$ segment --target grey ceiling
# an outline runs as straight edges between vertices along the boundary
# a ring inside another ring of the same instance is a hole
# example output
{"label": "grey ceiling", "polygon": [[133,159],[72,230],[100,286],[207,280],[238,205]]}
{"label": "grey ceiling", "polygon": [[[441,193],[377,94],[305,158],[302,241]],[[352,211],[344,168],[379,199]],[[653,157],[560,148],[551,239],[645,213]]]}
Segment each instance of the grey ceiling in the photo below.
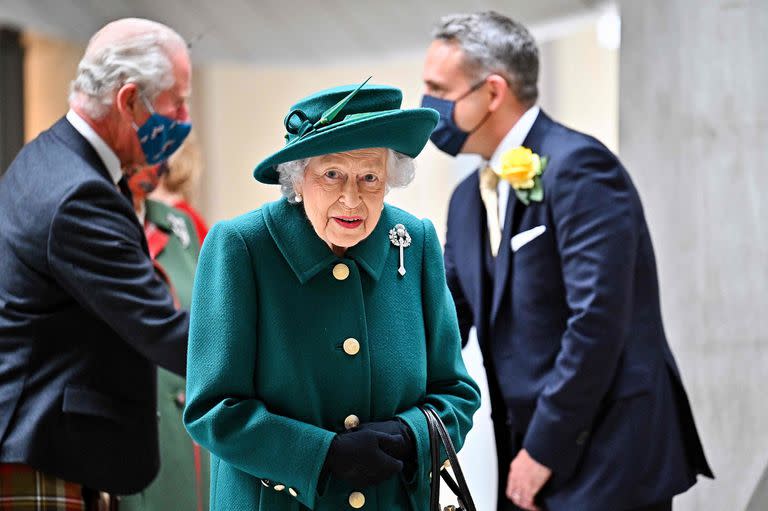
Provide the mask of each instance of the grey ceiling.
{"label": "grey ceiling", "polygon": [[456,12],[493,9],[526,23],[540,23],[564,16],[577,15],[593,8],[599,0],[270,0],[0,0],[0,24],[8,24],[64,38],[83,42],[101,26],[110,20],[130,16],[151,18],[172,26],[192,43],[194,58],[202,60],[227,60],[289,65],[332,61],[336,59],[377,58],[423,50],[429,39],[430,28],[441,15]]}

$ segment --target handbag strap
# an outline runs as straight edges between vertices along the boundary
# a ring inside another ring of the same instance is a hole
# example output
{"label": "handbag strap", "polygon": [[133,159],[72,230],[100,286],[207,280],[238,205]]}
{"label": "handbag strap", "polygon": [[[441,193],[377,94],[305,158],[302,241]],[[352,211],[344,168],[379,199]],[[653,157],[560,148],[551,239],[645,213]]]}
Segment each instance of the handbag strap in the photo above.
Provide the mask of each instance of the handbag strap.
{"label": "handbag strap", "polygon": [[[454,487],[451,488],[467,511],[476,511],[475,506],[461,468],[454,445],[441,419],[435,410],[431,410],[434,417],[436,429],[440,435],[441,441],[445,448],[453,471],[456,478],[456,484],[461,492],[457,492]],[[447,484],[451,487],[452,485],[448,481],[453,481],[447,471],[444,470],[440,472]]]}
{"label": "handbag strap", "polygon": [[[425,406],[421,408],[427,419],[430,441],[432,465],[432,475],[430,498],[430,506],[431,510],[435,508],[439,511],[439,479],[435,476],[436,470],[459,500],[459,505],[466,508],[466,511],[476,511],[475,506],[459,463],[455,448],[445,426],[436,411],[429,407]],[[439,449],[441,443],[445,450],[454,473],[456,479],[455,482],[448,472],[441,469],[439,458]]]}
{"label": "handbag strap", "polygon": [[434,422],[426,408],[421,408],[426,417],[429,435],[431,472],[430,473],[430,496],[429,511],[440,511],[439,494],[440,490],[438,472],[440,466],[439,461],[439,434],[436,429]]}

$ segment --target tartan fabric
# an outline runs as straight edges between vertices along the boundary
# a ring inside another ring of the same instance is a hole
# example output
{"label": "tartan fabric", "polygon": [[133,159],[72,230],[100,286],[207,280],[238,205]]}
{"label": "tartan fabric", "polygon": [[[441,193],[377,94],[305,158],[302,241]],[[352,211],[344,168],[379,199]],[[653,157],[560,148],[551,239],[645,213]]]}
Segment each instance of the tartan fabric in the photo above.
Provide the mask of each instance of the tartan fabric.
{"label": "tartan fabric", "polygon": [[63,480],[40,472],[28,466],[19,464],[6,464],[0,463],[0,511],[85,511],[81,485]]}

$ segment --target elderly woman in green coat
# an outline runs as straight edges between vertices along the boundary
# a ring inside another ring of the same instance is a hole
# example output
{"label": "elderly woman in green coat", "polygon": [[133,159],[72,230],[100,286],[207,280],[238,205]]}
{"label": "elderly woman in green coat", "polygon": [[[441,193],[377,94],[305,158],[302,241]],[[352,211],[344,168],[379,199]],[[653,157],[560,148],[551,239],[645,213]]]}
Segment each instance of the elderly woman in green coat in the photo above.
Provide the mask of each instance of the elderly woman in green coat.
{"label": "elderly woman in green coat", "polygon": [[349,509],[426,511],[429,498],[430,465],[428,428],[420,406],[435,408],[457,447],[461,447],[479,404],[479,389],[467,373],[462,358],[455,308],[445,281],[441,248],[433,225],[383,202],[388,188],[408,184],[414,175],[413,159],[423,148],[439,116],[431,109],[400,110],[401,92],[393,87],[368,86],[327,89],[297,102],[285,117],[286,146],[257,165],[253,176],[263,183],[280,184],[284,198],[237,218],[214,225],[203,246],[194,287],[188,359],[187,404],[183,418],[191,436],[211,452],[211,510],[334,511]]}

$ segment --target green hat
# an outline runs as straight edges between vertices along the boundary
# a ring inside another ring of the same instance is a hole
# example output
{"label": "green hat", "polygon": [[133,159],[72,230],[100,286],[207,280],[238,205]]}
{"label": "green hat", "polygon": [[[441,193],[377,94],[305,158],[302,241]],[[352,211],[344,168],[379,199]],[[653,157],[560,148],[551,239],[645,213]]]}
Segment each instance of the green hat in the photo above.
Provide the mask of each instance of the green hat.
{"label": "green hat", "polygon": [[344,86],[323,90],[307,97],[292,106],[284,120],[286,145],[281,149],[258,164],[254,171],[254,176],[258,181],[268,184],[278,184],[277,164],[315,156],[359,149],[379,147],[389,148],[415,158],[426,144],[440,116],[435,110],[426,108],[400,109],[403,93],[397,88],[381,85],[367,85],[367,79],[363,84]]}

